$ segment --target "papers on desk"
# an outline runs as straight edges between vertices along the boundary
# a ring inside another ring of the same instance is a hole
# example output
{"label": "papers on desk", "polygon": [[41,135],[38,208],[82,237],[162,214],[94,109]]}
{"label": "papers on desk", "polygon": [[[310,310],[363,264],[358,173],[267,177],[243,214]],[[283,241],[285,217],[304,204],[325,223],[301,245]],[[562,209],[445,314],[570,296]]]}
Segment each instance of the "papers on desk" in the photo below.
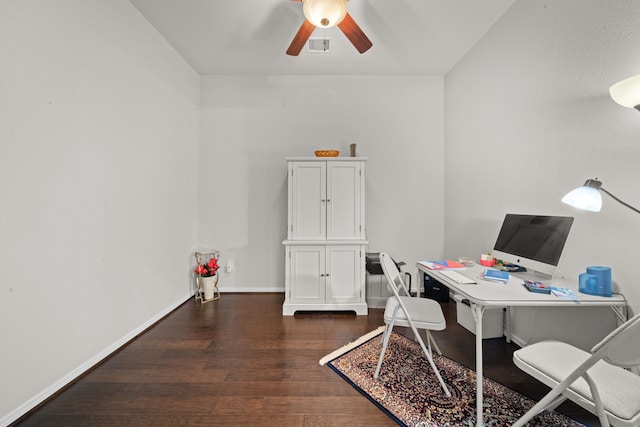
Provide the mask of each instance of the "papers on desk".
{"label": "papers on desk", "polygon": [[418,263],[427,268],[431,270],[456,270],[465,269],[466,266],[458,262],[451,260],[440,260],[436,261],[419,261]]}
{"label": "papers on desk", "polygon": [[580,299],[579,298],[572,290],[567,288],[554,286],[550,286],[551,292],[554,295],[559,298],[567,300],[572,300],[577,301]]}
{"label": "papers on desk", "polygon": [[578,301],[579,299],[578,295],[575,294],[575,292],[568,288],[556,286],[549,285],[545,285],[539,282],[536,282],[529,280],[524,281],[524,286],[530,291],[535,293],[550,294],[555,296],[561,299],[567,300]]}

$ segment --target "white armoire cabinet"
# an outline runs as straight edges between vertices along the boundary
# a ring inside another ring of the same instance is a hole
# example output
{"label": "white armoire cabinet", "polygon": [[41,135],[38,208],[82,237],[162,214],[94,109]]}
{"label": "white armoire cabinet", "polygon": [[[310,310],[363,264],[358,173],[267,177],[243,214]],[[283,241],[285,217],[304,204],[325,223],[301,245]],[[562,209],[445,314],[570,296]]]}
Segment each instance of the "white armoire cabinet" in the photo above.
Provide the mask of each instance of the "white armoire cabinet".
{"label": "white armoire cabinet", "polygon": [[360,314],[367,314],[367,306],[365,298],[365,253],[367,244],[365,230],[365,158],[287,158],[288,170],[288,207],[287,238],[283,243],[285,247],[285,301],[283,307],[283,315],[291,315],[300,310],[350,310]]}

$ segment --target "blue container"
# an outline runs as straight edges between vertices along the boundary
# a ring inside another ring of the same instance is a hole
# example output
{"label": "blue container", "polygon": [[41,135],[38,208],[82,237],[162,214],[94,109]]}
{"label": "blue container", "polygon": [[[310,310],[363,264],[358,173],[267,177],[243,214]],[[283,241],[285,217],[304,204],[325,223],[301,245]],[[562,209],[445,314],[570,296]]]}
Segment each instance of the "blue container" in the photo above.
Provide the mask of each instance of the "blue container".
{"label": "blue container", "polygon": [[579,274],[579,292],[594,295],[598,295],[598,287],[597,278],[594,274],[584,273]]}
{"label": "blue container", "polygon": [[593,295],[608,297],[612,297],[612,276],[610,267],[602,266],[591,266],[587,267],[586,274],[595,276],[596,280],[596,286],[595,289],[592,282],[588,283],[590,278],[585,278],[585,290],[580,289],[581,292]]}

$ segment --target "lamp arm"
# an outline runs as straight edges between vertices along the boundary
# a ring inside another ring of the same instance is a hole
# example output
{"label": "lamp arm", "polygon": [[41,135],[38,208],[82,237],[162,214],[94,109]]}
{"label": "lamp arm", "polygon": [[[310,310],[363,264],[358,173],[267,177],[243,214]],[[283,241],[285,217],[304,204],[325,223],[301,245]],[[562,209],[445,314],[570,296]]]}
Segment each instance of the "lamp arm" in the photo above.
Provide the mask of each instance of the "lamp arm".
{"label": "lamp arm", "polygon": [[599,189],[610,196],[612,198],[623,205],[632,210],[640,214],[640,210],[621,200],[608,191],[602,187],[599,188]]}

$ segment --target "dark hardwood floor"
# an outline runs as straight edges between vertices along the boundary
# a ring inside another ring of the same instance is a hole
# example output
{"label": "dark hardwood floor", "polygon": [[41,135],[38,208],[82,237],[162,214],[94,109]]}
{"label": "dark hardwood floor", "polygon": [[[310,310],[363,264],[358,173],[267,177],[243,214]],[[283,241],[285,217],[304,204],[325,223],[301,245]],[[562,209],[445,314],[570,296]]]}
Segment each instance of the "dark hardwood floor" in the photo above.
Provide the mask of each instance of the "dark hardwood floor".
{"label": "dark hardwood floor", "polygon": [[[317,364],[320,358],[383,324],[383,309],[369,309],[369,316],[357,316],[352,313],[299,313],[292,317],[282,317],[283,293],[247,294],[225,293],[220,300],[202,305],[190,299],[167,317],[64,390],[14,424],[22,426],[238,426],[242,425],[281,426],[392,426],[394,422],[327,367]],[[517,369],[510,358],[517,347],[501,339],[485,340],[485,375],[536,400],[547,392],[546,388]],[[448,321],[446,330],[434,334],[443,354],[469,367],[475,367],[475,336],[456,323],[456,302],[442,303]],[[597,418],[571,403],[565,403],[558,410],[591,426],[599,426]]]}

